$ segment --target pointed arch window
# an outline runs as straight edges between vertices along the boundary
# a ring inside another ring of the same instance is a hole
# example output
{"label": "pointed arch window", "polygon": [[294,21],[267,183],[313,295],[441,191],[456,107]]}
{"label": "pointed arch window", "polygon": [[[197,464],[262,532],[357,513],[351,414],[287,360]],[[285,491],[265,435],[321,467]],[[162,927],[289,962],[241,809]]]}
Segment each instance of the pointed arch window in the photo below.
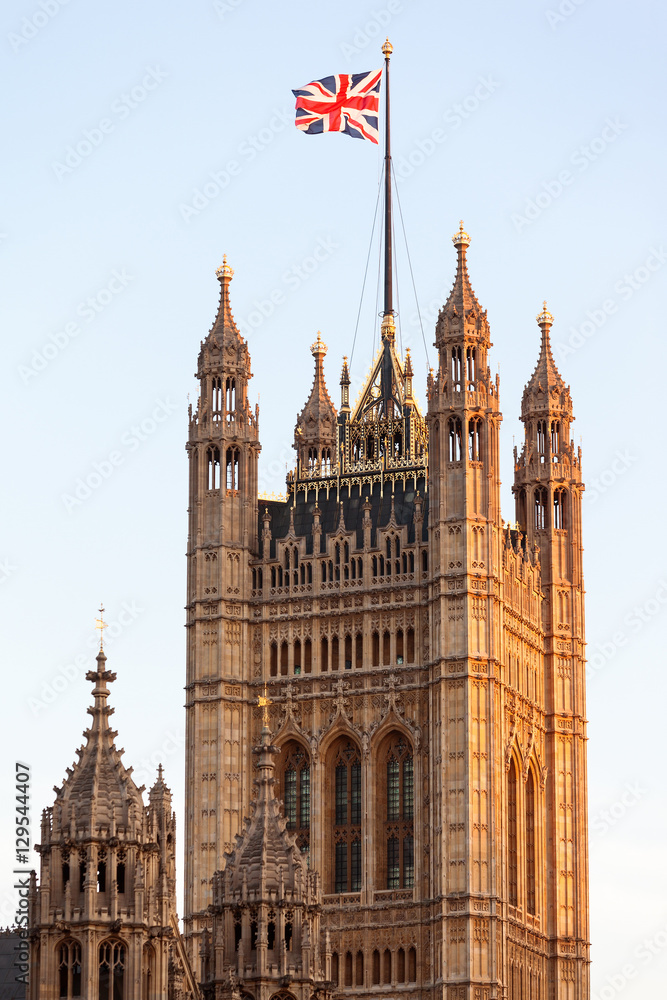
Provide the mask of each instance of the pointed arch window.
{"label": "pointed arch window", "polygon": [[356,892],[361,891],[362,855],[361,824],[361,759],[359,748],[351,741],[340,741],[333,754],[333,785],[335,790],[333,808],[333,835],[334,853],[333,890],[335,893]]}
{"label": "pointed arch window", "polygon": [[150,944],[146,944],[143,951],[143,991],[142,996],[143,1000],[151,1000],[154,995],[155,973],[155,953],[154,949]]}
{"label": "pointed arch window", "polygon": [[226,487],[228,491],[239,491],[239,479],[240,453],[238,448],[228,448],[226,454]]}
{"label": "pointed arch window", "polygon": [[311,771],[309,754],[299,742],[291,739],[282,749],[283,766],[281,788],[285,814],[288,830],[295,834],[298,846],[303,854],[309,854],[311,798]]}
{"label": "pointed arch window", "polygon": [[379,842],[385,858],[379,858],[379,868],[384,870],[384,884],[387,889],[408,889],[414,887],[414,763],[412,747],[402,734],[394,733],[384,743],[378,761],[385,764],[380,778],[384,786],[379,789],[378,801],[386,803]]}
{"label": "pointed arch window", "polygon": [[558,462],[560,449],[560,421],[551,421],[551,441],[550,439],[552,458],[552,462]]}
{"label": "pointed arch window", "polygon": [[122,942],[115,940],[103,942],[99,948],[99,1000],[125,1000],[125,985],[126,947]]}
{"label": "pointed arch window", "polygon": [[74,1000],[81,997],[81,945],[73,939],[69,939],[62,942],[58,947],[58,952],[59,997],[63,1000]]}
{"label": "pointed arch window", "polygon": [[534,495],[534,525],[536,530],[544,530],[547,526],[547,492],[545,487],[536,487]]}
{"label": "pointed arch window", "polygon": [[553,504],[553,525],[554,529],[564,529],[566,526],[565,514],[566,498],[566,489],[559,488],[554,491]]}
{"label": "pointed arch window", "polygon": [[216,490],[220,489],[220,479],[221,475],[220,466],[220,450],[216,447],[209,447],[207,450],[207,490]]}
{"label": "pointed arch window", "polygon": [[460,418],[456,417],[450,417],[448,421],[448,458],[449,462],[459,462],[462,458],[462,424]]}
{"label": "pointed arch window", "polygon": [[546,421],[540,420],[537,423],[537,448],[538,458],[541,463],[545,461],[547,441],[547,426]]}
{"label": "pointed arch window", "polygon": [[469,457],[470,461],[481,461],[482,456],[481,443],[481,418],[472,418],[469,422],[468,447]]}
{"label": "pointed arch window", "polygon": [[509,904],[516,907],[518,903],[518,846],[517,823],[517,774],[515,761],[512,757],[507,782],[507,862],[508,896]]}
{"label": "pointed arch window", "polygon": [[452,384],[455,391],[461,391],[462,370],[461,347],[456,346],[452,348],[451,359],[451,374]]}
{"label": "pointed arch window", "polygon": [[235,419],[236,401],[236,383],[235,378],[231,377],[226,378],[225,391],[225,403],[226,419],[228,423]]}
{"label": "pointed arch window", "polygon": [[466,377],[467,387],[469,391],[474,391],[476,387],[476,348],[472,347],[468,347],[466,350]]}
{"label": "pointed arch window", "polygon": [[124,851],[120,851],[117,857],[116,870],[116,881],[117,891],[120,895],[125,893],[125,878],[126,872],[125,855]]}
{"label": "pointed arch window", "polygon": [[211,390],[211,405],[212,419],[214,423],[219,423],[222,417],[223,407],[222,382],[220,378],[218,377],[212,379]]}
{"label": "pointed arch window", "polygon": [[527,908],[528,914],[536,915],[536,862],[535,855],[536,837],[535,822],[536,818],[535,809],[535,785],[532,767],[528,774],[525,796],[525,813],[526,819],[525,823],[526,837],[526,886]]}

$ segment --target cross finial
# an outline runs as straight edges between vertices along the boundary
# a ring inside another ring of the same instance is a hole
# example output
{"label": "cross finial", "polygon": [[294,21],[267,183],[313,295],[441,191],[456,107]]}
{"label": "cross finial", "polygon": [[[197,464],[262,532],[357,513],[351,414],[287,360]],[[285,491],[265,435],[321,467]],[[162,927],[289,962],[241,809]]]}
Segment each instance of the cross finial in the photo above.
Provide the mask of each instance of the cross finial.
{"label": "cross finial", "polygon": [[103,619],[103,615],[105,610],[103,604],[101,604],[99,609],[99,613],[100,617],[95,620],[95,627],[100,633],[100,651],[104,650],[103,649],[103,631],[108,627],[107,623]]}

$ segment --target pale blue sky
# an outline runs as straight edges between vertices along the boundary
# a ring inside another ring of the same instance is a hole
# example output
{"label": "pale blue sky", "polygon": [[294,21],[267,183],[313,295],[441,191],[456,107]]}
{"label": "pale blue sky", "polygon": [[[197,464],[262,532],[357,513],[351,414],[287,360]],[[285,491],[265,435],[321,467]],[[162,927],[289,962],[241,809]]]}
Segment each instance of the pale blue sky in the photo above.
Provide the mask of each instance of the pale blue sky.
{"label": "pale blue sky", "polygon": [[[92,621],[101,598],[118,635],[108,645],[119,746],[147,784],[160,757],[177,800],[182,864],[183,717],[187,395],[194,399],[196,356],[218,306],[215,270],[226,251],[235,270],[232,304],[253,358],[252,398],[260,396],[261,484],[281,491],[295,422],[313,379],[310,346],[319,328],[329,348],[325,369],[334,401],[342,356],[351,350],[381,161],[378,147],[340,135],[304,136],[292,127],[292,89],[329,73],[379,68],[384,34],[392,38],[392,135],[401,201],[431,363],[434,317],[454,278],[452,237],[461,217],[472,237],[468,266],[476,293],[488,311],[501,383],[504,517],[514,519],[510,488],[521,393],[538,357],[537,314],[545,297],[556,319],[552,335],[561,372],[572,389],[588,491],[584,508],[588,652],[595,655],[588,700],[594,996],[636,1000],[660,993],[667,971],[667,947],[641,943],[667,940],[663,718],[667,594],[664,523],[664,304],[666,283],[664,9],[661,3],[555,0],[438,4],[424,0],[335,4],[230,0],[173,5],[43,0],[8,0],[0,14],[4,178],[0,238],[4,341],[1,393],[4,433],[0,585],[3,644],[5,762],[0,789],[10,803],[14,756],[31,762],[34,778],[33,834],[81,739],[91,692],[74,657],[91,654]],[[425,358],[404,251],[398,242],[402,344],[412,346],[418,395],[424,400]],[[351,372],[357,386],[373,356],[375,257]],[[0,908],[11,883],[11,809],[0,828]],[[65,499],[98,465],[109,476],[79,505]],[[637,975],[609,994],[628,962]],[[322,262],[301,279],[317,246]]]}

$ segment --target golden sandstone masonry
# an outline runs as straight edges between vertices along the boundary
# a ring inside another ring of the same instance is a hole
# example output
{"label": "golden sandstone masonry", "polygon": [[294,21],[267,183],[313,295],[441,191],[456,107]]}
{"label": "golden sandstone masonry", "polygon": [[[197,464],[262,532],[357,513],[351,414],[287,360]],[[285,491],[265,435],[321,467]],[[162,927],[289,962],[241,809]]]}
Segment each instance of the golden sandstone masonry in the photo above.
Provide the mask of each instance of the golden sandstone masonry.
{"label": "golden sandstone masonry", "polygon": [[[220,267],[221,306],[199,355],[200,397],[190,416],[185,864],[185,942],[196,977],[206,983],[205,995],[304,1000],[320,993],[475,1000],[583,1000],[589,996],[583,583],[581,564],[581,458],[571,442],[572,399],[552,359],[549,311],[541,311],[539,360],[521,400],[526,443],[514,456],[515,523],[505,523],[500,515],[499,384],[489,374],[490,325],[470,285],[466,260],[469,238],[462,227],[453,239],[459,260],[453,288],[436,321],[437,370],[428,377],[428,410],[423,416],[413,395],[411,361],[397,355],[393,315],[384,314],[380,350],[359,400],[351,405],[347,364],[343,363],[337,412],[323,382],[324,343],[316,337],[314,386],[295,426],[296,469],[288,477],[286,502],[258,498],[259,413],[249,404],[250,354],[230,311],[228,263]],[[271,813],[269,786],[280,802],[285,829],[258,843],[260,864],[242,864],[248,845],[245,818]],[[275,860],[277,835],[294,837],[306,868]]]}

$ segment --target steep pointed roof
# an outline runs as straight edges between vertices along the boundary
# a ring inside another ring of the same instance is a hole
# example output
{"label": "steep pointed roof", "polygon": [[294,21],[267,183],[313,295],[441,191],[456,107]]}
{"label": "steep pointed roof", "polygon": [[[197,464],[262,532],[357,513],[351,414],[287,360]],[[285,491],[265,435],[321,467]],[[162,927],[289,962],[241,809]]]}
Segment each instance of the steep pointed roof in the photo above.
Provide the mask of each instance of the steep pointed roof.
{"label": "steep pointed roof", "polygon": [[245,830],[242,835],[238,835],[235,849],[227,855],[225,873],[229,872],[232,890],[246,890],[258,892],[263,895],[269,890],[278,890],[281,886],[286,890],[293,890],[305,884],[307,873],[306,864],[295,842],[295,838],[286,832],[286,818],[281,814],[280,805],[274,794],[274,769],[273,756],[281,751],[270,743],[271,735],[266,724],[262,731],[260,745],[253,748],[253,752],[258,758],[258,776],[255,780],[258,793],[251,806],[251,815],[246,821]]}
{"label": "steep pointed roof", "polygon": [[242,342],[242,338],[235,321],[231,308],[229,286],[234,274],[233,269],[228,264],[226,254],[223,254],[223,264],[215,271],[221,285],[220,298],[217,314],[208,336],[209,338],[213,337],[221,343],[229,338],[236,339]]}
{"label": "steep pointed roof", "polygon": [[394,410],[393,416],[400,416],[405,402],[404,393],[405,373],[395,347],[395,341],[392,337],[383,337],[381,346],[375,358],[368,376],[353,410],[351,421],[356,422],[365,419],[375,421],[390,415],[392,403]]}
{"label": "steep pointed roof", "polygon": [[115,710],[107,704],[109,693],[108,684],[116,679],[116,673],[106,670],[106,656],[101,648],[97,658],[97,669],[86,673],[86,679],[94,683],[93,693],[94,703],[87,711],[92,717],[92,725],[83,733],[87,743],[77,751],[79,759],[68,772],[61,788],[56,788],[56,805],[60,805],[63,817],[71,816],[77,828],[85,827],[92,836],[102,827],[110,827],[113,818],[117,826],[128,827],[130,823],[130,812],[134,806],[138,820],[144,807],[141,794],[131,777],[131,768],[125,768],[121,760],[122,750],[117,750],[114,743],[117,732],[110,728],[109,718]]}
{"label": "steep pointed roof", "polygon": [[328,349],[326,345],[322,340],[319,330],[316,341],[312,344],[310,349],[315,361],[315,370],[313,383],[309,397],[297,420],[297,428],[301,428],[304,433],[315,426],[320,426],[328,420],[334,428],[337,417],[337,411],[329,395],[324,377],[323,362]]}
{"label": "steep pointed roof", "polygon": [[453,285],[447,300],[440,311],[436,327],[436,346],[440,346],[442,339],[448,334],[461,334],[464,323],[467,334],[471,332],[471,326],[476,326],[478,333],[482,334],[488,339],[487,313],[480,304],[472,287],[467,268],[467,250],[472,239],[463,228],[463,222],[461,221],[459,230],[452,238],[457,254],[457,268]]}
{"label": "steep pointed roof", "polygon": [[241,374],[246,378],[251,378],[250,359],[247,343],[243,338],[236,324],[231,308],[229,288],[234,272],[227,262],[227,257],[223,254],[223,264],[215,271],[220,283],[220,297],[217,314],[206,338],[202,343],[198,363],[198,374],[200,378],[209,372],[216,374],[224,370],[232,374]]}
{"label": "steep pointed roof", "polygon": [[472,287],[467,268],[466,254],[471,241],[470,236],[463,230],[463,223],[461,219],[459,231],[451,238],[457,251],[457,269],[453,285],[444,309],[453,304],[461,315],[472,309],[482,310]]}
{"label": "steep pointed roof", "polygon": [[553,316],[547,309],[545,300],[543,304],[543,310],[536,318],[541,331],[540,352],[536,366],[524,390],[522,401],[522,412],[530,407],[531,403],[536,404],[541,409],[551,401],[558,409],[571,407],[570,392],[559,372],[553,358],[550,340],[550,331],[553,324]]}

